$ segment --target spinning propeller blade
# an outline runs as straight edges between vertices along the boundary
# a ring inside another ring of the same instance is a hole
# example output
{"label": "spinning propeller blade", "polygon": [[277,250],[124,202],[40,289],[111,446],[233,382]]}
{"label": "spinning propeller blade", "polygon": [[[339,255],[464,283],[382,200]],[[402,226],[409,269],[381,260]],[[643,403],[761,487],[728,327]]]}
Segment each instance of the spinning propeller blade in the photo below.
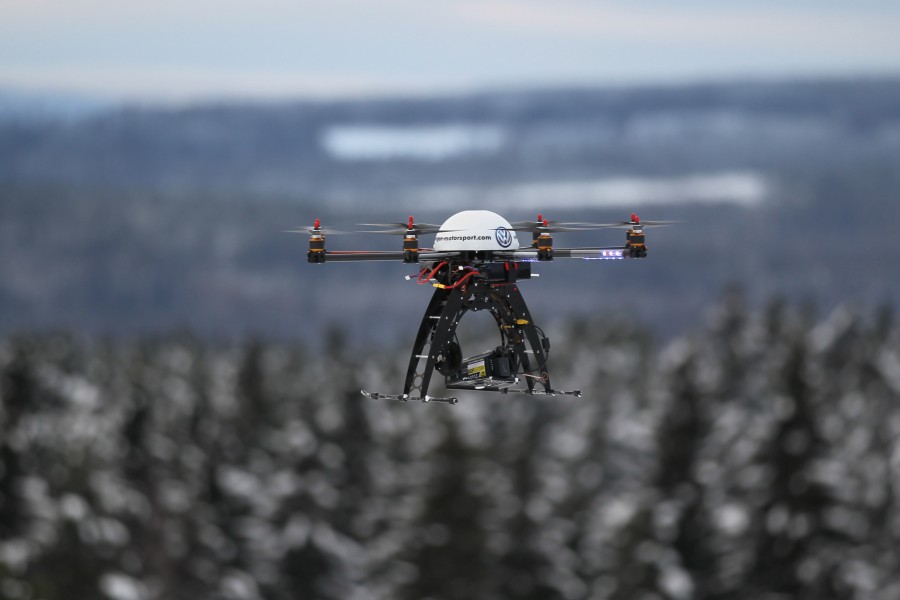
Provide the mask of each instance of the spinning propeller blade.
{"label": "spinning propeller blade", "polygon": [[605,228],[610,225],[581,222],[563,222],[544,219],[543,215],[539,214],[536,221],[521,221],[512,223],[513,231],[519,231],[537,233],[547,233],[570,232],[585,231]]}
{"label": "spinning propeller blade", "polygon": [[589,231],[609,227],[609,225],[588,223],[568,222],[560,222],[548,221],[546,225],[540,225],[535,222],[521,222],[513,223],[513,230],[517,231],[537,233],[551,233],[568,232]]}
{"label": "spinning propeller blade", "polygon": [[371,233],[393,235],[406,235],[411,234],[418,235],[435,233],[439,232],[442,225],[426,223],[415,223],[414,219],[411,215],[407,222],[381,223],[369,223],[357,224],[360,226],[386,228],[388,229],[367,230],[359,231],[359,233]]}
{"label": "spinning propeller blade", "polygon": [[321,223],[319,219],[315,219],[313,227],[306,227],[300,226],[296,229],[289,230],[285,230],[286,233],[303,233],[311,235],[319,234],[320,235],[348,234],[353,232],[321,227]]}
{"label": "spinning propeller blade", "polygon": [[625,221],[603,225],[598,228],[621,228],[626,229],[638,226],[646,228],[651,227],[661,227],[681,223],[683,221],[646,221],[640,220],[638,221]]}
{"label": "spinning propeller blade", "polygon": [[613,223],[562,222],[543,219],[541,214],[536,221],[520,221],[512,224],[515,231],[527,231],[535,233],[575,232],[611,228],[630,228],[635,226],[652,227],[664,226],[679,223],[681,221],[642,221],[636,214],[632,213],[630,221],[624,221]]}
{"label": "spinning propeller blade", "polygon": [[[386,234],[389,235],[404,235],[411,234],[420,235],[436,233],[440,230],[440,225],[417,224],[412,228],[405,227],[393,229],[357,230],[356,233]],[[362,226],[376,226],[373,224],[358,224]],[[381,226],[388,226],[387,223]],[[390,224],[391,227],[397,224]]]}

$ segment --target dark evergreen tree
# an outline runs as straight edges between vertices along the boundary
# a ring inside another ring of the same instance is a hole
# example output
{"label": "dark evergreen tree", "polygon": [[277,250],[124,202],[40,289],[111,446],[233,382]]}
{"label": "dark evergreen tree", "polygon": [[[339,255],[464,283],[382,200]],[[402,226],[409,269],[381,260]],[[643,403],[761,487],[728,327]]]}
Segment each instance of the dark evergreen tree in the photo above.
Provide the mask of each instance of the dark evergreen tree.
{"label": "dark evergreen tree", "polygon": [[21,533],[28,521],[20,488],[25,471],[22,461],[21,451],[14,442],[18,425],[23,415],[37,408],[39,391],[32,357],[24,345],[24,341],[14,340],[10,352],[12,356],[0,373],[0,398],[3,402],[0,406],[0,539],[11,539]]}
{"label": "dark evergreen tree", "polygon": [[342,557],[329,550],[327,546],[313,534],[305,542],[289,549],[281,561],[281,572],[284,586],[290,593],[278,596],[288,598],[303,598],[320,599],[345,597],[346,590],[337,574],[341,568]]}
{"label": "dark evergreen tree", "polygon": [[232,440],[234,446],[232,450],[236,455],[243,451],[250,451],[259,445],[254,444],[258,435],[265,435],[265,428],[270,425],[269,420],[271,408],[266,386],[266,376],[263,365],[264,347],[260,341],[254,340],[245,345],[240,361],[237,377],[235,395],[238,406],[238,413],[234,422],[236,439]]}
{"label": "dark evergreen tree", "polygon": [[486,499],[482,493],[473,489],[470,478],[477,455],[461,439],[457,417],[445,414],[435,426],[440,427],[441,440],[429,456],[430,475],[424,488],[420,490],[422,504],[421,513],[415,523],[410,547],[406,549],[405,560],[416,567],[416,578],[399,590],[396,597],[420,600],[429,598],[447,600],[487,597],[491,591],[492,577],[491,560],[485,544],[486,536],[480,522],[485,510]]}
{"label": "dark evergreen tree", "polygon": [[[17,539],[27,530],[30,520],[26,506],[27,501],[22,494],[22,487],[27,471],[23,462],[22,449],[14,442],[20,420],[24,414],[35,409],[38,395],[38,384],[34,370],[36,365],[22,340],[13,340],[8,345],[9,360],[0,364],[0,542]],[[36,576],[17,572],[0,557],[0,598],[13,600],[10,591],[17,591],[34,585]]]}
{"label": "dark evergreen tree", "polygon": [[656,463],[648,486],[639,498],[639,505],[615,540],[615,572],[618,580],[613,599],[646,596],[667,598],[713,598],[716,588],[717,558],[710,541],[714,532],[709,520],[705,488],[696,475],[700,453],[711,426],[711,410],[709,397],[698,382],[698,351],[695,346],[685,344],[671,373],[665,376],[663,386],[666,391],[666,408],[656,429]]}
{"label": "dark evergreen tree", "polygon": [[174,599],[190,599],[208,596],[226,576],[224,565],[228,563],[232,547],[222,532],[223,522],[219,519],[217,510],[224,497],[217,476],[217,470],[222,458],[218,438],[223,425],[213,398],[214,388],[210,350],[196,340],[188,338],[181,340],[179,351],[188,359],[189,364],[180,375],[187,403],[177,428],[169,427],[169,433],[180,449],[170,465],[172,478],[179,485],[190,508],[181,510],[170,525],[174,534],[180,541],[177,555],[172,557],[171,580],[166,586],[168,596]]}
{"label": "dark evergreen tree", "polygon": [[547,467],[548,429],[553,420],[552,400],[539,399],[529,405],[518,406],[514,404],[494,407],[498,414],[489,419],[494,433],[490,447],[492,455],[509,479],[511,497],[505,501],[515,507],[513,514],[502,521],[502,529],[507,539],[506,549],[496,560],[491,571],[495,597],[515,599],[550,599],[563,597],[561,591],[552,585],[551,577],[554,567],[554,557],[541,547],[541,539],[546,524],[532,511],[533,504],[543,502],[540,478],[542,464]]}
{"label": "dark evergreen tree", "polygon": [[[718,588],[717,579],[718,568],[716,554],[712,548],[713,527],[710,522],[706,488],[698,478],[699,455],[712,425],[713,412],[708,395],[697,381],[698,355],[692,350],[676,368],[670,377],[671,402],[658,429],[659,462],[655,483],[667,510],[673,513],[660,520],[664,522],[659,532],[663,542],[674,550],[678,563],[668,568],[684,570],[691,579],[689,590],[691,596],[698,599],[714,597]],[[686,584],[676,575],[670,575],[675,586]]]}
{"label": "dark evergreen tree", "polygon": [[839,596],[825,573],[814,585],[804,579],[802,567],[805,560],[813,556],[823,523],[823,513],[830,503],[826,489],[810,476],[814,460],[822,454],[823,440],[818,430],[814,393],[807,379],[809,354],[804,337],[793,332],[785,341],[779,369],[780,376],[774,389],[779,413],[770,442],[762,458],[771,476],[767,483],[769,498],[762,506],[754,544],[753,560],[747,575],[747,591],[750,595],[781,594],[796,598],[822,599]]}
{"label": "dark evergreen tree", "polygon": [[613,583],[607,597],[611,600],[626,600],[643,597],[660,597],[660,577],[659,560],[664,549],[656,542],[653,524],[653,507],[656,502],[656,496],[640,497],[640,503],[625,526],[618,531],[613,543],[611,573]]}
{"label": "dark evergreen tree", "polygon": [[[84,598],[99,597],[100,576],[108,569],[113,568],[112,561],[97,554],[97,549],[85,543],[78,524],[67,519],[57,528],[55,544],[47,549],[29,568],[29,579],[33,585],[34,597],[49,600],[65,600],[75,597]],[[4,598],[1,591],[0,598]]]}

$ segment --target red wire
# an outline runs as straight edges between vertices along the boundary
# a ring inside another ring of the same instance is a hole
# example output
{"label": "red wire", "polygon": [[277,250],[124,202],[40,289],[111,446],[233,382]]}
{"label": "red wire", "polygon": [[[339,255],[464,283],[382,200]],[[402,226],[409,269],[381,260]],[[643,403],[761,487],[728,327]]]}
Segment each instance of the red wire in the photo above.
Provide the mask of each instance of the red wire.
{"label": "red wire", "polygon": [[[427,268],[422,269],[417,280],[418,284],[425,284],[429,282],[440,269],[448,264],[446,261],[440,263],[426,275]],[[464,284],[473,276],[480,273],[475,268],[469,268],[472,269],[453,284],[447,286],[443,289],[454,289]]]}
{"label": "red wire", "polygon": [[417,282],[420,284],[424,284],[428,283],[431,278],[444,266],[448,264],[446,261],[442,261],[426,276],[424,276],[425,272],[428,268],[423,268],[419,275]]}
{"label": "red wire", "polygon": [[476,270],[472,270],[462,277],[455,283],[453,285],[447,286],[443,289],[453,289],[462,285],[470,278],[475,275],[480,273]]}

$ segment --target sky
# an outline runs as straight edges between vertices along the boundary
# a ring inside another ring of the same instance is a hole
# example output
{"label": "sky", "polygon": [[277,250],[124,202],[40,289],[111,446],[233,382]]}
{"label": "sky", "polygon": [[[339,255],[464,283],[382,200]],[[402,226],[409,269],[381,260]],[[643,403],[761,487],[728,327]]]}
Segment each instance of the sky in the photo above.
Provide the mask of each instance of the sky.
{"label": "sky", "polygon": [[708,81],[725,79],[900,74],[900,3],[895,0],[731,0],[460,0],[441,2],[425,0],[109,0],[0,0],[0,88],[26,91],[79,93],[109,99],[177,102],[216,99],[262,99],[469,92],[484,89],[569,85],[590,86]]}

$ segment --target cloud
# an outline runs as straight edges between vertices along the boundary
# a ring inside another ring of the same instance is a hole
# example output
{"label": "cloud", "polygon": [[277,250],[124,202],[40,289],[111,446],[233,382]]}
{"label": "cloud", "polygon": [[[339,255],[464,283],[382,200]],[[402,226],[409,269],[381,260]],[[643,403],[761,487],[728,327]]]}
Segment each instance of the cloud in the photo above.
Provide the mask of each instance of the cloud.
{"label": "cloud", "polygon": [[751,4],[691,7],[682,3],[652,6],[620,3],[593,3],[513,2],[509,0],[459,3],[459,13],[474,22],[499,30],[527,31],[552,36],[608,36],[624,39],[648,39],[678,42],[689,40],[719,42],[740,40],[757,44],[774,43],[799,46],[810,41],[900,47],[896,33],[900,27],[900,15],[855,11],[844,12],[805,10],[793,6],[775,7],[755,7]]}
{"label": "cloud", "polygon": [[143,66],[138,69],[126,66],[68,65],[40,67],[12,67],[0,65],[0,85],[31,90],[52,92],[69,91],[130,101],[146,100],[155,102],[180,103],[214,99],[222,97],[251,100],[304,98],[365,97],[384,95],[426,95],[441,92],[451,93],[465,88],[468,82],[443,78],[390,77],[360,73],[320,73],[293,69],[283,70],[260,67],[230,69],[204,66]]}
{"label": "cloud", "polygon": [[900,70],[900,11],[855,4],[781,4],[766,0],[741,4],[691,0],[675,4],[652,0],[625,2],[565,0],[459,0],[454,2],[323,0],[161,0],[151,3],[126,3],[109,0],[72,0],[63,4],[46,0],[6,0],[0,28],[0,84],[104,92],[122,96],[187,97],[205,95],[269,97],[352,93],[438,91],[461,87],[679,80],[722,76]]}

